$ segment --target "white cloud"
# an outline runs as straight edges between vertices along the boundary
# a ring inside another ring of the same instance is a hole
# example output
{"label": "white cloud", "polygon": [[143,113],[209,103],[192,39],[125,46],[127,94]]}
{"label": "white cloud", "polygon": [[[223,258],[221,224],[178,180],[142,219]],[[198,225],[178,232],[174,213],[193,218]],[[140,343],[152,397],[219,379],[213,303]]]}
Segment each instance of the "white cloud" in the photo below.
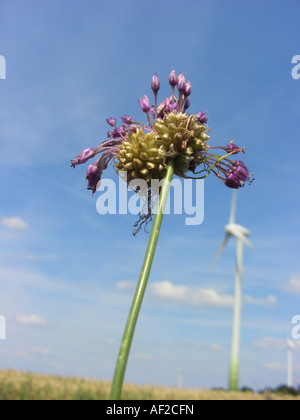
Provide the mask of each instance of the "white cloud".
{"label": "white cloud", "polygon": [[28,325],[44,327],[47,325],[46,321],[41,317],[37,315],[22,315],[24,316],[20,316],[17,318],[17,322],[24,325]]}
{"label": "white cloud", "polygon": [[120,289],[130,289],[134,288],[135,284],[133,282],[127,281],[121,281],[117,283],[117,287]]}
{"label": "white cloud", "polygon": [[285,291],[292,293],[294,293],[300,295],[300,275],[296,275],[291,277],[290,281],[286,284],[284,286]]}
{"label": "white cloud", "polygon": [[32,351],[34,353],[45,356],[50,355],[53,353],[50,349],[46,348],[33,348]]}
{"label": "white cloud", "polygon": [[[288,340],[280,339],[276,338],[266,337],[264,337],[261,339],[253,341],[252,345],[257,348],[266,349],[280,350],[287,349],[288,345]],[[293,346],[295,350],[300,349],[300,341],[293,340],[289,340],[289,341],[293,343]]]}
{"label": "white cloud", "polygon": [[281,350],[285,348],[286,346],[286,341],[280,339],[267,337],[264,337],[264,338],[257,340],[256,340],[251,344],[255,347],[263,349],[272,349]]}
{"label": "white cloud", "polygon": [[286,368],[279,363],[268,363],[263,365],[262,365],[264,369],[268,370],[275,371],[277,372],[285,369]]}
{"label": "white cloud", "polygon": [[141,353],[137,353],[136,355],[135,353],[135,358],[141,360],[147,360],[152,359],[152,356],[148,354]]}
{"label": "white cloud", "polygon": [[110,338],[106,340],[106,343],[112,345],[118,344],[116,343],[118,342],[114,339]]}
{"label": "white cloud", "polygon": [[263,306],[267,307],[276,306],[277,302],[277,298],[275,296],[271,295],[264,298],[254,298],[250,296],[245,296],[244,298],[246,303],[253,305],[259,306]]}
{"label": "white cloud", "polygon": [[[215,289],[195,288],[191,288],[187,286],[179,285],[175,285],[168,281],[164,281],[162,282],[157,282],[150,284],[149,289],[152,296],[167,300],[185,304],[197,306],[224,307],[232,307],[234,302],[234,297],[223,292],[221,292]],[[250,296],[244,296],[245,302],[252,305],[269,307],[277,305],[277,298],[271,295],[265,298],[254,298]]]}
{"label": "white cloud", "polygon": [[214,289],[205,289],[197,288],[193,289],[186,286],[174,285],[170,281],[160,282],[152,283],[149,287],[150,292],[153,296],[168,300],[190,305],[201,306],[231,307],[234,301],[233,296],[221,293]]}
{"label": "white cloud", "polygon": [[211,343],[213,344],[209,344],[209,348],[212,350],[214,350],[218,351],[222,350],[222,348],[219,344],[215,343]]}
{"label": "white cloud", "polygon": [[1,220],[2,225],[12,230],[25,230],[29,227],[28,226],[25,221],[18,217],[9,217],[11,218],[2,217]]}

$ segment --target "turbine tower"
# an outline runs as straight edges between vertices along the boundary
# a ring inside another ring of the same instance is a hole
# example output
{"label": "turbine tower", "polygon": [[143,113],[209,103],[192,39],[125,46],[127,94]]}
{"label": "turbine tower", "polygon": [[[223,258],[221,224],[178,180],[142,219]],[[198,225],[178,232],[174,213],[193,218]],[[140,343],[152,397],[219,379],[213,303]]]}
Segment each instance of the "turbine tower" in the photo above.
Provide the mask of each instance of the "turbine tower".
{"label": "turbine tower", "polygon": [[296,347],[294,342],[293,341],[288,339],[286,342],[287,352],[287,386],[290,388],[294,387],[293,386],[293,351],[294,351]]}
{"label": "turbine tower", "polygon": [[230,369],[229,378],[229,390],[234,391],[238,390],[239,384],[239,365],[240,343],[241,318],[242,300],[242,286],[243,264],[243,245],[246,245],[251,248],[254,248],[248,238],[251,233],[244,227],[235,223],[237,196],[237,191],[234,191],[233,194],[231,210],[229,223],[225,227],[225,237],[213,261],[213,265],[225,248],[231,236],[237,240],[236,259],[235,291],[233,317],[232,342],[231,345]]}

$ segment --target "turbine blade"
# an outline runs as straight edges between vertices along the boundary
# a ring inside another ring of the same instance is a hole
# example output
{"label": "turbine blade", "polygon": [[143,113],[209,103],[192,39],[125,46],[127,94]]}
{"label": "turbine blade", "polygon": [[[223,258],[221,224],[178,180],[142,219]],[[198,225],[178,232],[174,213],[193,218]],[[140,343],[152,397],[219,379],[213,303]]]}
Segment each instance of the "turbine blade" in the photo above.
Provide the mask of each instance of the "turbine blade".
{"label": "turbine blade", "polygon": [[242,241],[244,244],[253,249],[254,247],[254,246],[245,235],[242,234],[242,232],[235,230],[232,234],[238,239]]}
{"label": "turbine blade", "polygon": [[237,192],[235,189],[233,192],[232,201],[230,217],[229,223],[231,224],[235,222],[236,213],[237,199]]}
{"label": "turbine blade", "polygon": [[215,263],[223,251],[226,246],[230,236],[231,235],[227,234],[226,235],[221,245],[213,259],[210,265],[210,268],[212,268],[212,267]]}

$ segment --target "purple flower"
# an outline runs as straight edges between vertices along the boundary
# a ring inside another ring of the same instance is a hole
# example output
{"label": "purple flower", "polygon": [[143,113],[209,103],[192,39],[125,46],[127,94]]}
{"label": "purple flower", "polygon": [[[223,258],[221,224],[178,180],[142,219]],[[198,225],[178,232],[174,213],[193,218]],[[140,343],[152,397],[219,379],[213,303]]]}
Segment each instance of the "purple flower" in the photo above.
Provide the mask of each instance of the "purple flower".
{"label": "purple flower", "polygon": [[93,194],[95,193],[97,189],[97,185],[100,180],[101,173],[100,170],[96,164],[92,164],[88,166],[87,171],[86,179],[88,180],[88,184],[87,189],[92,190]]}
{"label": "purple flower", "polygon": [[206,124],[208,120],[208,118],[206,114],[206,112],[200,112],[196,114],[196,118],[199,123],[202,124]]}
{"label": "purple flower", "polygon": [[113,127],[117,126],[116,125],[116,119],[114,118],[107,118],[106,120],[109,125]]}
{"label": "purple flower", "polygon": [[152,79],[151,86],[151,87],[154,93],[157,93],[159,91],[160,87],[160,83],[158,78],[156,74],[155,73]]}
{"label": "purple flower", "polygon": [[191,82],[187,82],[186,84],[185,91],[185,95],[188,96],[190,95],[192,91],[192,87]]}
{"label": "purple flower", "polygon": [[[157,117],[159,118],[163,118],[165,114],[167,114],[173,111],[173,103],[172,96],[168,98],[165,98],[163,102],[160,103],[157,110]],[[176,114],[177,110],[177,102],[174,102],[174,111]],[[155,109],[153,112],[153,116],[154,115]]]}
{"label": "purple flower", "polygon": [[150,111],[151,107],[150,102],[147,96],[145,94],[144,97],[140,99],[139,98],[139,103],[142,110],[142,111],[146,113]]}
{"label": "purple flower", "polygon": [[184,102],[184,108],[183,106],[184,109],[184,113],[190,106],[190,102],[188,97],[187,97]]}
{"label": "purple flower", "polygon": [[236,145],[231,142],[227,145],[226,145],[224,149],[228,152],[228,153],[233,152],[232,154],[237,154],[242,150],[239,148],[240,147]]}
{"label": "purple flower", "polygon": [[176,70],[172,70],[172,71],[169,77],[169,84],[173,87],[177,85],[177,77],[175,71]]}
{"label": "purple flower", "polygon": [[235,171],[235,175],[239,177],[242,181],[247,181],[250,175],[248,169],[242,161],[236,160],[235,163],[236,170]]}
{"label": "purple flower", "polygon": [[186,82],[185,77],[183,73],[182,73],[178,76],[177,83],[177,87],[179,92],[184,93],[185,93],[186,87]]}
{"label": "purple flower", "polygon": [[119,139],[123,137],[126,133],[126,126],[124,123],[122,126],[117,128],[117,127],[109,132],[108,133],[109,137],[116,139]]}
{"label": "purple flower", "polygon": [[121,117],[122,122],[129,125],[130,123],[131,125],[134,121],[132,117],[127,115],[125,115]]}
{"label": "purple flower", "polygon": [[235,189],[239,189],[241,187],[241,183],[239,179],[234,173],[230,173],[226,179],[225,184],[227,187]]}
{"label": "purple flower", "polygon": [[227,176],[225,182],[226,187],[237,189],[244,185],[242,184],[248,180],[249,180],[250,174],[247,167],[245,165],[242,161],[236,160],[233,164],[232,168],[227,172]]}
{"label": "purple flower", "polygon": [[86,162],[91,158],[93,158],[96,154],[95,149],[89,148],[87,148],[78,155],[75,159],[71,160],[71,166],[75,168],[76,165],[85,163]]}

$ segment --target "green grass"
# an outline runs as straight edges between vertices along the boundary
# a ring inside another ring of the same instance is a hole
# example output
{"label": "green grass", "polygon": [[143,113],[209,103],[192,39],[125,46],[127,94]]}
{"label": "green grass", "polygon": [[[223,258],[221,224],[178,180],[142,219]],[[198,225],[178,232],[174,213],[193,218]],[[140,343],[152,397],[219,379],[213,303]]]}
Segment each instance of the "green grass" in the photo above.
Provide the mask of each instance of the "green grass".
{"label": "green grass", "polygon": [[[68,377],[64,377],[45,375],[40,375],[10,370],[0,370],[0,400],[108,400],[110,391],[110,383],[108,382]],[[130,384],[125,384],[123,391],[123,399],[126,400],[284,400],[300,400],[300,397],[294,397],[268,393],[262,394],[256,394],[249,392],[237,392],[231,393],[224,391],[216,391],[187,389],[169,388],[149,385],[141,386]]]}

